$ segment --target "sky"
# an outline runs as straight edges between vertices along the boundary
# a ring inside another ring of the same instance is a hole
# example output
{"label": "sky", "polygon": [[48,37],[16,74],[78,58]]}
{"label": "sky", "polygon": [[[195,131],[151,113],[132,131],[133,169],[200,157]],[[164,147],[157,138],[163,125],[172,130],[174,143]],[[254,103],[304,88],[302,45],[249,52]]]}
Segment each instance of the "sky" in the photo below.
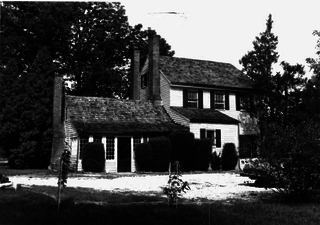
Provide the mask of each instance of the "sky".
{"label": "sky", "polygon": [[[274,22],[272,31],[278,38],[279,43],[277,49],[280,56],[279,62],[284,61],[294,64],[303,64],[308,75],[310,77],[309,68],[304,60],[309,57],[316,58],[315,49],[317,38],[311,34],[315,30],[320,30],[320,0],[270,0],[266,1],[256,0],[196,0],[192,1],[188,0],[183,1],[181,0],[120,0],[126,11],[130,25],[142,24],[144,29],[150,27],[163,37],[175,52],[175,57],[181,57],[231,63],[239,69],[243,69],[238,61],[249,51],[253,50],[253,42],[258,35],[266,29],[266,22],[269,14],[272,14],[272,18]],[[274,66],[274,72],[281,71],[281,66]]]}

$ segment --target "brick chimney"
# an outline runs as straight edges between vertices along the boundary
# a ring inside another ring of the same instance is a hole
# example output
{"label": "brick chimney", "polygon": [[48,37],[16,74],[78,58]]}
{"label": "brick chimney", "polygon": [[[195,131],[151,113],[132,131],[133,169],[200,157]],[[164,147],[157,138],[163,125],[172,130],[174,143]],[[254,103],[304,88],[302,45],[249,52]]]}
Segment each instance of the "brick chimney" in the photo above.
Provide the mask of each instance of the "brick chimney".
{"label": "brick chimney", "polygon": [[149,30],[149,66],[148,64],[149,70],[149,100],[153,101],[154,106],[158,106],[162,105],[162,101],[160,93],[160,78],[159,65],[160,61],[159,56],[160,58],[159,42],[160,38],[159,35],[156,35],[155,31],[153,31]]}
{"label": "brick chimney", "polygon": [[64,83],[62,75],[56,75],[54,79],[53,102],[53,138],[52,147],[51,158],[50,169],[57,170],[59,167],[59,161],[62,153],[65,146],[65,140],[64,117]]}
{"label": "brick chimney", "polygon": [[140,100],[140,62],[140,51],[138,50],[134,50],[133,58],[132,61],[131,66],[132,70],[131,87],[131,99],[136,100]]}

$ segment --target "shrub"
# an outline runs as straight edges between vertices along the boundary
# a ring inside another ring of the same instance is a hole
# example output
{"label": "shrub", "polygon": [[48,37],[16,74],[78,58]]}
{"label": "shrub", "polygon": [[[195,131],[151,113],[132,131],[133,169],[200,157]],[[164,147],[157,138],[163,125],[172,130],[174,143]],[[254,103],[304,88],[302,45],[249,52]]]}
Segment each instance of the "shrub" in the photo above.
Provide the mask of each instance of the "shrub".
{"label": "shrub", "polygon": [[83,170],[87,172],[100,172],[104,171],[105,167],[105,158],[104,145],[101,143],[88,142],[90,143],[86,143],[83,147],[82,164],[82,166]]}
{"label": "shrub", "polygon": [[172,153],[171,162],[173,163],[177,161],[179,161],[181,166],[181,170],[184,171],[189,171],[192,169],[193,161],[193,152],[194,138],[194,134],[190,132],[174,132],[169,135],[169,136],[172,146]]}
{"label": "shrub", "polygon": [[259,160],[268,166],[265,169],[265,179],[270,180],[271,183],[276,186],[279,192],[292,199],[296,198],[298,200],[307,199],[315,195],[319,195],[320,191],[320,152],[319,150],[320,142],[319,138],[320,124],[312,120],[298,125],[291,125],[286,127],[276,124],[269,124],[264,127],[263,134],[259,144],[260,152]]}
{"label": "shrub", "polygon": [[164,172],[168,170],[169,162],[170,164],[171,152],[171,143],[169,138],[165,137],[157,137],[155,138],[151,138],[149,142],[150,145],[152,150],[152,171],[155,172]]}
{"label": "shrub", "polygon": [[223,147],[222,154],[221,158],[222,170],[234,170],[237,164],[238,158],[238,157],[235,145],[234,143],[225,143]]}
{"label": "shrub", "polygon": [[211,160],[212,147],[211,142],[209,139],[196,139],[194,143],[193,160],[193,168],[194,170],[203,171],[207,171]]}
{"label": "shrub", "polygon": [[135,158],[136,166],[138,171],[145,171],[147,172],[152,170],[153,158],[152,153],[152,149],[149,143],[143,143],[138,145],[137,145],[135,149]]}

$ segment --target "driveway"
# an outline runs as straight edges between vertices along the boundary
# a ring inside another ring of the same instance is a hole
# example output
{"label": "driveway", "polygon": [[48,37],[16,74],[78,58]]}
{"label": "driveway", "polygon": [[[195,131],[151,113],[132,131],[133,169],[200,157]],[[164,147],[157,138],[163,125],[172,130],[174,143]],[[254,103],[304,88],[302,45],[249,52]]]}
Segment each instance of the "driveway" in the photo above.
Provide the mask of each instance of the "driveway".
{"label": "driveway", "polygon": [[[260,193],[267,192],[264,188],[258,188],[249,186],[246,184],[254,182],[247,177],[242,177],[236,173],[210,173],[208,174],[186,174],[182,176],[182,179],[190,184],[191,191],[187,191],[187,193],[183,195],[184,198],[192,200],[194,199],[221,200],[232,198],[250,199]],[[141,176],[120,177],[113,179],[100,178],[96,176],[80,177],[69,177],[67,183],[67,187],[75,187],[91,188],[99,190],[105,190],[115,192],[128,192],[130,191],[148,194],[153,193],[162,193],[162,188],[166,186],[168,179],[168,175],[139,175]],[[10,179],[14,184],[19,184],[31,186],[34,185],[57,186],[57,177],[50,177],[46,178],[25,176],[11,176]]]}

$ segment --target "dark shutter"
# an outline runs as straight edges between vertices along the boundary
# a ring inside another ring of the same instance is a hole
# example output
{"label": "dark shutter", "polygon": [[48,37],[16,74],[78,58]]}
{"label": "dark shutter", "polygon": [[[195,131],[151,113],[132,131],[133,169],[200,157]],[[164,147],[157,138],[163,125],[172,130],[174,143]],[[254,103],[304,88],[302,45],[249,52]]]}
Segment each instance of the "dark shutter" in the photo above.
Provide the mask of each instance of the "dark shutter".
{"label": "dark shutter", "polygon": [[198,90],[198,107],[199,109],[203,109],[203,91],[202,90]]}
{"label": "dark shutter", "polygon": [[206,138],[206,134],[205,136],[206,130],[204,129],[200,129],[200,139],[202,139]]}
{"label": "dark shutter", "polygon": [[240,94],[238,93],[236,93],[236,110],[239,111],[240,111]]}
{"label": "dark shutter", "polygon": [[216,132],[216,147],[219,148],[221,147],[221,130],[217,129]]}
{"label": "dark shutter", "polygon": [[229,92],[225,92],[225,110],[230,110],[229,97]]}
{"label": "dark shutter", "polygon": [[210,94],[210,107],[211,109],[215,109],[215,95],[214,91],[211,91]]}
{"label": "dark shutter", "polygon": [[186,108],[188,107],[188,91],[187,90],[183,90],[183,107]]}
{"label": "dark shutter", "polygon": [[252,113],[253,111],[254,113],[255,109],[254,99],[252,95],[250,97],[250,104],[249,109]]}

